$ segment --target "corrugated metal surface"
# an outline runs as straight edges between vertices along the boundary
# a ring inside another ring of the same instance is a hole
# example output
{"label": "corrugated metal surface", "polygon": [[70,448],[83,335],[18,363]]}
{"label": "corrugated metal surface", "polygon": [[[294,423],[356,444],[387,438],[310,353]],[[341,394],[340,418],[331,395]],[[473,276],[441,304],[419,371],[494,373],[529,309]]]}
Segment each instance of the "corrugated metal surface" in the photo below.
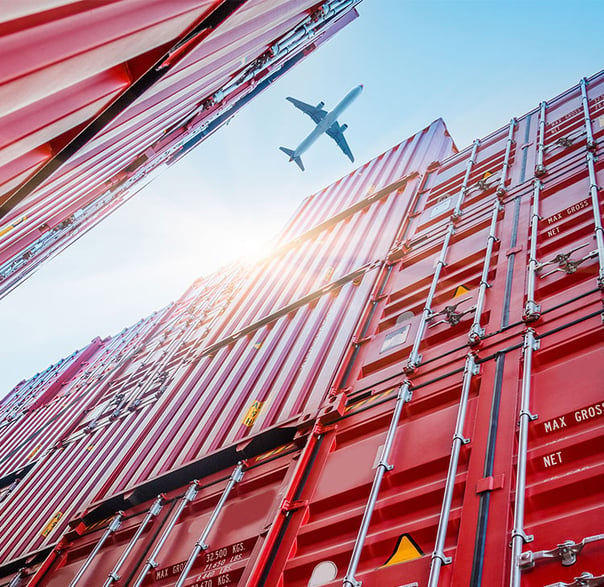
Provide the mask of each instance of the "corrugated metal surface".
{"label": "corrugated metal surface", "polygon": [[[98,442],[87,452],[91,437],[74,428],[64,451],[51,452],[8,497],[3,534],[13,533],[25,515],[36,530],[22,530],[4,546],[6,581],[15,578],[25,552],[45,547],[30,563],[31,585],[85,584],[93,576],[122,575],[128,584],[186,585],[295,586],[415,585],[527,587],[597,585],[604,575],[602,480],[602,274],[601,147],[604,73],[597,75],[435,166],[423,155],[420,173],[404,167],[384,181],[357,172],[343,181],[354,193],[330,187],[307,201],[284,232],[284,242],[276,254],[238,280],[229,293],[230,305],[216,317],[202,344],[191,346],[191,363],[178,371],[153,409],[142,405],[128,417],[98,419]],[[64,470],[74,497],[87,495],[68,511],[73,527],[52,551],[68,520],[57,514],[60,501],[50,476]],[[149,347],[152,360],[131,361],[115,384],[126,389],[148,379],[136,375],[162,364],[156,347]],[[169,501],[138,538],[132,538],[154,500],[163,491]],[[451,143],[443,130],[425,152],[440,153]],[[375,169],[396,157],[396,148],[363,169]],[[372,183],[379,187],[373,197],[366,192]],[[32,508],[26,494],[41,501]],[[332,209],[330,196],[342,203]]]}
{"label": "corrugated metal surface", "polygon": [[[133,543],[130,560],[118,568],[119,575],[132,584],[146,576],[144,584],[169,585],[177,580],[199,537],[210,527],[206,552],[192,566],[188,584],[195,579],[209,581],[208,585],[235,585],[251,572],[250,561],[257,558],[264,542],[264,530],[271,521],[275,511],[282,505],[289,486],[299,473],[298,459],[307,460],[309,452],[302,441],[298,443],[291,442],[241,463],[242,475],[237,475],[237,465],[204,478],[203,483],[193,484],[165,495],[161,511],[152,518],[145,534],[147,539]],[[131,541],[132,533],[141,526],[149,509],[157,500],[153,499],[139,506],[133,516],[129,515],[112,539],[112,544],[102,557],[95,558],[81,577],[82,585],[98,577],[99,585],[106,579]],[[87,556],[106,529],[103,523],[87,526],[82,523],[73,535],[77,540],[78,533],[87,532],[78,551],[66,558],[60,571],[43,583],[49,585],[67,585],[82,568],[82,556]],[[132,560],[151,555],[157,565],[138,568],[130,564]],[[179,509],[188,491],[191,503],[179,513]],[[225,506],[217,509],[217,502],[226,494]],[[218,511],[218,524],[211,523],[211,515]]]}
{"label": "corrugated metal surface", "polygon": [[[103,366],[119,350],[119,368],[95,387],[87,388],[82,401],[52,427],[52,445],[9,499],[16,501],[37,494],[25,511],[5,518],[6,527],[19,526],[25,514],[33,520],[29,533],[4,543],[1,554],[9,558],[53,543],[71,516],[88,503],[110,496],[278,426],[291,426],[314,415],[325,398],[338,365],[371,292],[382,260],[397,238],[400,223],[422,180],[418,171],[435,162],[432,156],[452,152],[452,143],[441,120],[419,132],[417,136],[376,159],[398,162],[386,168],[393,182],[366,198],[366,178],[357,172],[347,181],[351,206],[331,216],[280,249],[248,274],[228,272],[212,284],[205,280],[155,319],[128,355],[124,347],[98,359]],[[41,427],[35,412],[28,420],[28,427],[14,434],[21,460],[31,453],[30,430]],[[326,206],[319,197],[301,213],[317,218]],[[40,530],[61,511],[61,520],[47,536],[40,536]],[[50,485],[54,488],[51,495],[44,489]]]}
{"label": "corrugated metal surface", "polygon": [[[54,541],[57,536],[51,532],[41,534],[49,519],[58,516],[63,519],[52,531],[60,531],[81,506],[91,500],[121,457],[124,443],[136,442],[145,430],[141,422],[150,412],[158,415],[169,396],[164,393],[179,372],[187,367],[193,349],[200,344],[224,309],[239,279],[240,268],[232,268],[195,283],[178,302],[140,322],[112,339],[90,345],[95,347],[91,356],[69,380],[59,380],[59,387],[51,382],[46,389],[61,392],[32,407],[3,431],[1,463],[4,487],[9,487],[11,491],[6,497],[6,504],[28,502],[25,506],[6,513],[5,522],[14,528],[23,528],[23,519],[30,518],[33,524],[28,533],[19,533],[1,543],[5,555],[11,549],[32,551]],[[16,486],[12,486],[12,478],[25,468],[27,473]]]}
{"label": "corrugated metal surface", "polygon": [[[384,195],[342,219],[336,218],[321,230],[296,241],[258,267],[234,297],[223,319],[208,337],[207,347],[200,349],[198,364],[179,383],[175,398],[147,430],[137,457],[126,462],[108,492],[121,490],[273,426],[313,415],[322,403],[334,375],[334,366],[338,364],[373,286],[380,260],[391,246],[398,232],[400,219],[420,181],[415,174],[403,187],[397,180],[395,190],[385,189]],[[451,143],[442,126],[436,142]],[[314,214],[312,205],[305,213]],[[159,444],[162,450],[152,451]]]}
{"label": "corrugated metal surface", "polygon": [[8,11],[2,15],[4,33],[0,41],[2,67],[0,97],[3,134],[0,149],[0,294],[6,294],[45,260],[53,256],[118,207],[152,177],[155,169],[172,163],[225,122],[239,108],[355,17],[354,6],[359,0],[334,0],[329,2],[261,0],[216,1],[184,0],[173,2],[124,0],[98,4],[64,2]]}
{"label": "corrugated metal surface", "polygon": [[316,230],[321,224],[362,204],[364,199],[369,200],[373,197],[379,197],[381,190],[388,188],[408,175],[421,169],[426,169],[433,163],[442,161],[457,150],[442,119],[438,119],[427,128],[362,166],[352,173],[304,200],[301,207],[281,233],[281,241],[286,243],[297,238],[301,238],[306,232]]}

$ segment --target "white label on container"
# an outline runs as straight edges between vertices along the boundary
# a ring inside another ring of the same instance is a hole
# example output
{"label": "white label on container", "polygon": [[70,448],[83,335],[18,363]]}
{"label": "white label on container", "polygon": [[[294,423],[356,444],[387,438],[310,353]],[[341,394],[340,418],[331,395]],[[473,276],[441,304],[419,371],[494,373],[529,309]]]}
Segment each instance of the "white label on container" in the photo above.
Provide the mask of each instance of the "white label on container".
{"label": "white label on container", "polygon": [[451,198],[446,198],[433,207],[430,213],[429,218],[433,218],[443,213],[449,209],[451,202]]}
{"label": "white label on container", "polygon": [[323,561],[316,565],[312,573],[311,578],[306,587],[317,587],[325,585],[335,579],[337,575],[337,566],[331,561]]}
{"label": "white label on container", "polygon": [[408,324],[392,332],[386,336],[383,343],[381,348],[380,353],[382,353],[405,343],[407,339],[410,328],[410,324]]}

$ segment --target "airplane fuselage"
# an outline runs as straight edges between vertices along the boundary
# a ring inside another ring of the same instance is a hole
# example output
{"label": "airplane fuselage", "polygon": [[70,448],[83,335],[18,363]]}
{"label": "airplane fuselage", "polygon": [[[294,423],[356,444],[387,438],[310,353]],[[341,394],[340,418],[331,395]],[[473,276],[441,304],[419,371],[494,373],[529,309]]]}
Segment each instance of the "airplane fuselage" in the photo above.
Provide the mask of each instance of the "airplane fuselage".
{"label": "airplane fuselage", "polygon": [[362,92],[363,86],[359,85],[354,88],[319,122],[313,130],[296,148],[292,157],[298,157],[308,150],[309,147],[336,121],[339,116]]}

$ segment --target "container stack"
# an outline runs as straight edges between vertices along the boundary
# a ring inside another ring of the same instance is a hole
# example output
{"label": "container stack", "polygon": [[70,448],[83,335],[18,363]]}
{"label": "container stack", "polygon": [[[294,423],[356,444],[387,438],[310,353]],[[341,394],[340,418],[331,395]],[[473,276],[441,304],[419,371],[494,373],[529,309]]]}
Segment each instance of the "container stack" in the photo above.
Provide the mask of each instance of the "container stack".
{"label": "container stack", "polygon": [[177,0],[122,0],[107,2],[78,2],[59,0],[51,2],[28,2],[2,7],[0,101],[0,299],[32,273],[121,206],[165,168],[176,162],[228,121],[234,114],[358,16],[355,7],[361,0]]}
{"label": "container stack", "polygon": [[601,584],[604,579],[602,415],[604,248],[600,188],[604,180],[599,156],[604,134],[604,74],[596,75],[458,153],[441,119],[305,201],[284,230],[275,252],[252,268],[232,267],[197,283],[177,302],[111,339],[99,340],[15,389],[3,403],[1,552],[3,585],[198,586],[376,587],[463,586],[557,587]]}

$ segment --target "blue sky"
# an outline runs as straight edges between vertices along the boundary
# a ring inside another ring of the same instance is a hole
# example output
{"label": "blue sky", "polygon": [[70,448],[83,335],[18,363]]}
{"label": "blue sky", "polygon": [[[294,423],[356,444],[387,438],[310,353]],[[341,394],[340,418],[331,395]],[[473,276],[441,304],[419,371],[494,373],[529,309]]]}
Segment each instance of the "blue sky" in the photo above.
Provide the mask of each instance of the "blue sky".
{"label": "blue sky", "polygon": [[284,99],[290,95],[313,104],[323,101],[329,110],[355,85],[364,83],[364,91],[339,121],[349,125],[346,135],[358,165],[376,156],[442,116],[459,148],[507,124],[512,116],[521,115],[603,68],[602,28],[604,1],[458,1],[364,0],[358,7],[360,17],[236,116],[231,123],[166,172],[111,217],[38,272],[0,302],[0,321],[4,333],[0,341],[0,395],[6,394],[19,380],[30,377],[98,336],[108,336],[177,298],[197,276],[208,274],[241,255],[261,249],[293,213],[303,198],[344,176],[355,168],[328,137],[322,136],[304,157],[307,172],[303,173],[278,150],[279,145],[293,148],[312,130],[312,122]]}

